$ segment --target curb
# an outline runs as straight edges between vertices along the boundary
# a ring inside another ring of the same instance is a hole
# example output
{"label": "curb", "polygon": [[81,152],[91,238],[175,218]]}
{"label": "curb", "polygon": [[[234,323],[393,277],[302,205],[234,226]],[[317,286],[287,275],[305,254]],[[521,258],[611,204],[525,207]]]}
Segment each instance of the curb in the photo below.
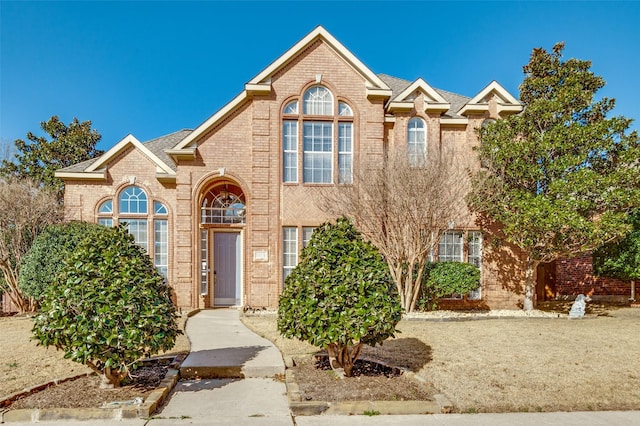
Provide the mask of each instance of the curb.
{"label": "curb", "polygon": [[[453,409],[451,402],[442,394],[436,394],[433,401],[347,401],[337,402],[315,401],[302,401],[302,396],[298,385],[295,379],[295,373],[290,368],[296,364],[292,357],[285,357],[285,363],[287,367],[285,374],[285,380],[290,411],[295,416],[334,415],[361,415],[367,412],[373,412],[384,415],[410,415],[451,413]],[[423,382],[422,378],[409,371],[403,371],[407,376],[416,381]]]}

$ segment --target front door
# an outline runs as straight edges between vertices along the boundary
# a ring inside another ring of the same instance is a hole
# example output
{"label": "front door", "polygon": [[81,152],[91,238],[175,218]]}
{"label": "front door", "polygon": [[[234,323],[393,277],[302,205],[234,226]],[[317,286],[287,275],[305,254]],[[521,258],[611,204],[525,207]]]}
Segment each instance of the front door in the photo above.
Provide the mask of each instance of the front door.
{"label": "front door", "polygon": [[214,232],[213,257],[214,273],[213,306],[232,306],[241,304],[240,296],[241,292],[241,243],[240,232]]}

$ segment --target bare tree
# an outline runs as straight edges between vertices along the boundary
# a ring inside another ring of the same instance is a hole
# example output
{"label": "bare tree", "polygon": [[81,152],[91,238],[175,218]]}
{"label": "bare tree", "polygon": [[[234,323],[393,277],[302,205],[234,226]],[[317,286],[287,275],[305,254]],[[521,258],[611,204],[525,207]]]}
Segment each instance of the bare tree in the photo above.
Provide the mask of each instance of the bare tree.
{"label": "bare tree", "polygon": [[20,312],[26,312],[32,309],[30,301],[24,297],[18,285],[18,271],[21,258],[26,254],[36,236],[48,225],[59,221],[61,217],[61,208],[56,199],[55,192],[39,185],[31,180],[7,178],[0,181],[0,288],[11,300]]}
{"label": "bare tree", "polygon": [[463,197],[468,180],[465,166],[457,165],[449,159],[430,158],[418,167],[410,165],[406,149],[388,152],[385,162],[379,163],[362,164],[358,172],[354,174],[354,184],[325,189],[319,202],[320,208],[329,213],[350,217],[364,237],[377,247],[386,260],[400,296],[403,308],[408,312],[414,311],[419,294],[424,269],[442,233],[464,219],[467,213]]}

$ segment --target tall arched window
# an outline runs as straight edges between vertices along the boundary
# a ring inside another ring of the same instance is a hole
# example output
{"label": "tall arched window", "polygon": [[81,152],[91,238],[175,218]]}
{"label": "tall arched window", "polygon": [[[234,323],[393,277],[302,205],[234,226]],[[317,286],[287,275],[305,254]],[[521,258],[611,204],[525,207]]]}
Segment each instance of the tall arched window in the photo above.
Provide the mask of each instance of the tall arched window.
{"label": "tall arched window", "polygon": [[[106,226],[113,226],[114,222],[120,224],[126,224],[127,230],[133,235],[135,242],[146,250],[153,260],[158,271],[168,280],[169,272],[169,215],[167,206],[156,199],[152,203],[149,199],[145,190],[137,186],[132,185],[123,189],[117,197],[117,210],[114,209],[114,199],[105,200],[97,207],[97,223]],[[148,231],[150,222],[152,226],[151,232]]]}
{"label": "tall arched window", "polygon": [[122,191],[119,197],[119,223],[126,223],[127,229],[134,237],[136,243],[142,247],[148,252],[148,220],[146,216],[148,212],[148,201],[146,193],[142,188],[135,186],[129,186]]}
{"label": "tall arched window", "polygon": [[407,134],[409,164],[413,166],[423,166],[426,160],[427,145],[426,130],[426,124],[422,118],[414,117],[409,120]]}
{"label": "tall arched window", "polygon": [[353,172],[353,110],[346,102],[336,102],[330,90],[323,86],[317,85],[306,90],[302,97],[302,114],[299,114],[298,101],[288,102],[283,109],[283,180],[286,184],[299,182],[299,159],[298,152],[302,149],[302,183],[328,184],[333,183],[351,183]]}

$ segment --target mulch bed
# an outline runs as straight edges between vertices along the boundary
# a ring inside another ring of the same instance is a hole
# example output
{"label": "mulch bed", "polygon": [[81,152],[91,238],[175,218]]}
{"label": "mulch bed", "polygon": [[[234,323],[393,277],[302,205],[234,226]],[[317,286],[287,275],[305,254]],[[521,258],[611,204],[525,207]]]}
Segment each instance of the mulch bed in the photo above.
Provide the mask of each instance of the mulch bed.
{"label": "mulch bed", "polygon": [[369,360],[358,359],[355,364],[352,377],[341,379],[332,371],[326,356],[319,356],[297,360],[296,365],[293,369],[296,382],[300,389],[304,401],[326,401],[330,402],[363,400],[368,401],[382,401],[433,400],[433,395],[437,392],[430,383],[423,384],[403,373],[401,369],[389,366]]}
{"label": "mulch bed", "polygon": [[132,377],[126,381],[123,386],[113,389],[100,389],[101,380],[97,375],[86,376],[50,387],[17,400],[10,405],[8,409],[43,408],[92,408],[106,406],[110,403],[117,402],[130,402],[136,398],[144,398],[158,386],[168,371],[168,365],[155,364],[145,365],[130,373]]}

